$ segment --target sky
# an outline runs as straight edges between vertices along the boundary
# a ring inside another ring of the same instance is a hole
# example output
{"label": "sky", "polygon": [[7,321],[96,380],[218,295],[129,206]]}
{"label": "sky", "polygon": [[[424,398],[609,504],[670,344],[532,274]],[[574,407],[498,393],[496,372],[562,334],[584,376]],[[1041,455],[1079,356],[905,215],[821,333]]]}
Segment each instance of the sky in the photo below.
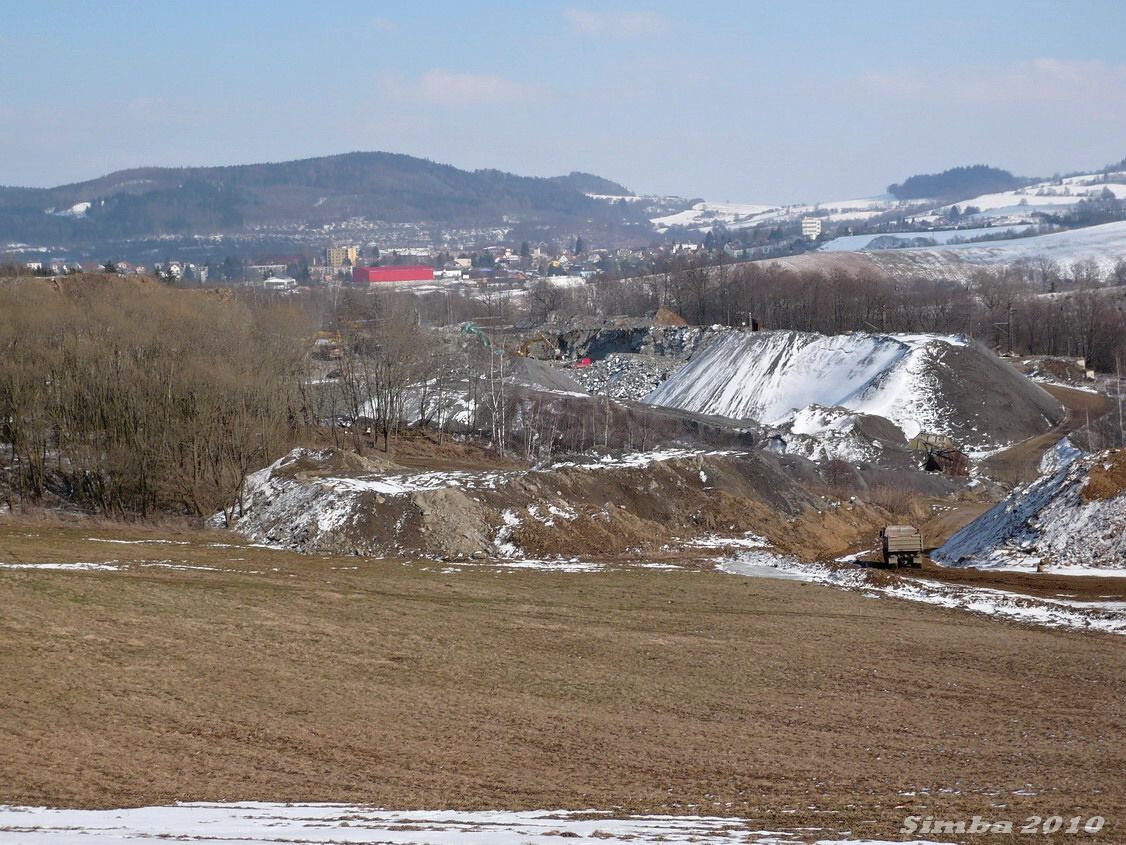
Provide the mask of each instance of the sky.
{"label": "sky", "polygon": [[493,168],[542,177],[581,169],[621,182],[636,192],[747,202],[814,202],[874,195],[914,173],[983,162],[1029,176],[1099,167],[1126,157],[1126,10],[1121,0],[893,2],[555,2],[296,0],[100,0],[0,0],[0,184],[47,186],[88,179],[130,166],[230,164],[286,160],[358,150],[383,150],[419,156],[468,169]]}

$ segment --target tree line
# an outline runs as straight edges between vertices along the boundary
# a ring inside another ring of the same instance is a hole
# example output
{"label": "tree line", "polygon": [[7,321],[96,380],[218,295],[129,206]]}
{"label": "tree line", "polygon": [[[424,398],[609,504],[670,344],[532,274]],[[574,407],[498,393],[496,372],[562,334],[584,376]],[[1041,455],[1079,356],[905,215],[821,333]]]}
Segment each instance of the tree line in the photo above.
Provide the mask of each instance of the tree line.
{"label": "tree line", "polygon": [[306,356],[307,316],[283,306],[252,307],[214,294],[173,291],[157,284],[87,276],[53,282],[23,278],[0,285],[0,495],[11,509],[17,502],[37,503],[52,495],[86,510],[108,516],[147,515],[168,511],[204,517],[231,505],[248,473],[282,453],[310,420],[302,375]]}

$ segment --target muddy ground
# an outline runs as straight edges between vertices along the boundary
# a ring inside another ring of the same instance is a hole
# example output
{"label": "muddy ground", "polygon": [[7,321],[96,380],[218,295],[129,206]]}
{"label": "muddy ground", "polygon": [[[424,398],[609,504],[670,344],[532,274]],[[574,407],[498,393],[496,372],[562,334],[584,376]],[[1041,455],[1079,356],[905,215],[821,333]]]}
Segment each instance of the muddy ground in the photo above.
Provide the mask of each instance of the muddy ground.
{"label": "muddy ground", "polygon": [[[1109,822],[1099,841],[1120,841],[1126,800],[1125,652],[1115,637],[1024,628],[957,612],[791,582],[741,578],[707,571],[615,568],[589,573],[526,572],[474,564],[443,572],[443,565],[299,555],[231,544],[231,535],[0,521],[0,561],[116,561],[119,571],[0,570],[0,803],[111,807],[191,800],[351,801],[398,808],[565,807],[747,816],[777,827],[813,826],[892,837],[904,816],[1104,815]],[[174,541],[144,544],[98,542],[88,538]]]}

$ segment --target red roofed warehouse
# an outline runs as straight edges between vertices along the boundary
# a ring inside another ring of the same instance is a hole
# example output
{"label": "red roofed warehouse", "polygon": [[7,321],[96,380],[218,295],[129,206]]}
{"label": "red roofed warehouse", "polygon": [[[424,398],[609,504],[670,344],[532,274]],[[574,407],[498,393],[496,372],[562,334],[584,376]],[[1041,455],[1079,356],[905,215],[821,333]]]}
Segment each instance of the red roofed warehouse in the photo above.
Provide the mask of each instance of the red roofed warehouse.
{"label": "red roofed warehouse", "polygon": [[352,273],[353,284],[371,284],[393,282],[431,281],[435,278],[433,267],[421,265],[397,265],[393,266],[373,267],[354,267]]}

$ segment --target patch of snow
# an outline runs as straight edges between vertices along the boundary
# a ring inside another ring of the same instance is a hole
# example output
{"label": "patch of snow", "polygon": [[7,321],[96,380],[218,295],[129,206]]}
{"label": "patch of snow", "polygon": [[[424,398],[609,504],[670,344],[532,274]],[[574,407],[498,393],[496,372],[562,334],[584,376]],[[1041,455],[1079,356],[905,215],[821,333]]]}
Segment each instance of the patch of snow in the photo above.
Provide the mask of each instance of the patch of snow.
{"label": "patch of snow", "polygon": [[[810,829],[764,830],[744,819],[712,816],[625,815],[595,810],[463,811],[441,810],[396,811],[346,804],[289,804],[254,802],[217,803],[195,802],[162,806],[107,810],[50,809],[41,807],[0,806],[0,830],[17,834],[22,845],[65,845],[158,840],[213,844],[236,842],[268,845],[299,842],[308,845],[378,842],[397,845],[557,845],[561,837],[611,843],[683,845],[694,842],[737,843],[744,845],[790,845],[808,841]],[[848,838],[848,833],[819,840],[818,845],[892,845],[884,841]],[[915,839],[914,845],[944,845]]]}
{"label": "patch of snow", "polygon": [[502,518],[503,524],[499,530],[494,541],[494,545],[498,554],[505,558],[515,558],[521,551],[512,540],[513,532],[522,524],[519,518],[512,509],[503,511]]}
{"label": "patch of snow", "polygon": [[578,573],[602,571],[604,568],[602,564],[574,559],[508,559],[504,560],[487,562],[503,569],[528,569],[558,572]]}
{"label": "patch of snow", "polygon": [[767,539],[751,532],[747,533],[740,537],[722,537],[714,534],[698,537],[681,543],[685,547],[691,547],[712,549],[721,548],[732,548],[755,549],[769,548],[770,544]]}
{"label": "patch of snow", "polygon": [[785,454],[794,454],[818,462],[833,459],[841,459],[852,462],[877,461],[883,446],[879,441],[863,435],[858,429],[859,419],[858,414],[839,407],[830,408],[814,404],[794,412],[779,425]]}
{"label": "patch of snow", "polygon": [[791,557],[760,549],[717,561],[717,569],[735,575],[804,581],[860,592],[866,595],[890,597],[976,613],[995,618],[1047,627],[1095,631],[1126,635],[1126,606],[1121,602],[1070,602],[1023,595],[1011,592],[951,584],[918,577],[900,577],[875,581],[870,570],[857,567],[835,567],[822,564],[805,564]]}
{"label": "patch of snow", "polygon": [[65,209],[59,210],[49,210],[49,213],[58,216],[77,218],[81,218],[86,217],[88,212],[92,205],[89,201],[77,203]]}
{"label": "patch of snow", "polygon": [[159,545],[163,544],[172,545],[190,545],[190,541],[179,541],[163,539],[151,539],[129,540],[87,537],[87,541],[119,544],[136,545]]}
{"label": "patch of snow", "polygon": [[1073,461],[1085,454],[1084,452],[1073,445],[1068,437],[1064,437],[1043,455],[1038,466],[1038,470],[1041,475],[1056,473],[1070,465]]}
{"label": "patch of snow", "polygon": [[79,562],[57,563],[12,563],[0,562],[0,569],[36,570],[73,571],[119,571],[122,567],[116,562]]}

